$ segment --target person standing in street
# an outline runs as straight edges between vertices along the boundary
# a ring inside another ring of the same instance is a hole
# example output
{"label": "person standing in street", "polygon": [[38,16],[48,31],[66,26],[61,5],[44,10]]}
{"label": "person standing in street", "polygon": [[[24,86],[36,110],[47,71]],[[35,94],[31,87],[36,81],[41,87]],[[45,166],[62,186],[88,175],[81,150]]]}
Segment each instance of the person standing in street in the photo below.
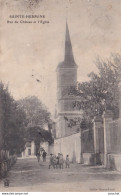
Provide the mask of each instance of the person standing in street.
{"label": "person standing in street", "polygon": [[59,168],[59,161],[60,155],[59,152],[56,158],[57,160],[57,168]]}
{"label": "person standing in street", "polygon": [[40,151],[38,151],[37,154],[37,160],[39,164],[40,161]]}
{"label": "person standing in street", "polygon": [[44,150],[42,155],[43,159],[43,162],[46,162],[46,156],[47,154]]}
{"label": "person standing in street", "polygon": [[66,158],[66,168],[69,168],[70,163],[69,160],[69,155],[67,155]]}
{"label": "person standing in street", "polygon": [[52,165],[53,167],[53,156],[54,155],[50,154],[50,158],[49,165],[49,170]]}
{"label": "person standing in street", "polygon": [[63,162],[64,164],[63,158],[63,154],[60,154],[59,162],[60,168],[61,169],[62,168],[63,170]]}
{"label": "person standing in street", "polygon": [[54,169],[57,168],[57,160],[56,155],[53,155],[53,167]]}

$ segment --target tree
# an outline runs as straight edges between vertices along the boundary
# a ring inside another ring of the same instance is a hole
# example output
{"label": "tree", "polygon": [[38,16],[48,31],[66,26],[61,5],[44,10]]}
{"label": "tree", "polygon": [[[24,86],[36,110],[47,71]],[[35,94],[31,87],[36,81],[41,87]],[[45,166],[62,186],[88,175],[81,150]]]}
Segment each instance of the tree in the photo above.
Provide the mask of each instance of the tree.
{"label": "tree", "polygon": [[[76,102],[79,108],[83,110],[84,112],[84,117],[86,121],[92,121],[93,117],[97,115],[102,115],[103,111],[107,109],[112,111],[114,115],[114,118],[118,118],[119,114],[119,89],[118,91],[119,76],[121,72],[121,56],[117,54],[112,54],[110,58],[111,59],[103,60],[98,57],[95,62],[96,65],[98,69],[98,73],[91,72],[88,76],[89,76],[90,80],[87,82],[80,83],[78,87],[78,93],[81,97],[81,101]],[[82,92],[79,94],[80,90]]]}
{"label": "tree", "polygon": [[50,114],[47,110],[46,108],[37,97],[33,96],[34,97],[28,97],[22,100],[16,101],[13,98],[10,94],[7,86],[6,88],[2,82],[0,84],[0,124],[1,126],[0,130],[0,134],[2,137],[2,143],[0,146],[3,150],[9,150],[10,154],[19,153],[20,153],[24,150],[26,142],[31,140],[35,141],[36,145],[41,143],[39,142],[42,141],[47,141],[50,143],[53,141],[52,136],[50,132],[43,129],[44,125],[47,124],[50,119]]}
{"label": "tree", "polygon": [[53,143],[53,140],[51,132],[43,129],[37,126],[32,126],[34,127],[30,127],[27,129],[26,136],[27,139],[25,139],[29,142],[34,141],[36,146],[36,147],[37,152],[40,146],[40,143],[43,142],[48,142],[49,144]]}
{"label": "tree", "polygon": [[83,129],[88,128],[92,128],[92,119],[94,119],[94,116],[98,115],[102,115],[104,110],[110,110],[113,112],[114,118],[115,119],[119,117],[119,91],[118,86],[120,78],[121,72],[121,56],[118,54],[111,54],[110,58],[105,60],[104,60],[99,57],[95,60],[95,63],[97,67],[98,73],[91,72],[88,76],[89,77],[89,81],[80,83],[75,87],[71,87],[66,90],[67,95],[74,95],[75,97],[75,101],[73,101],[73,107],[84,110],[83,111],[83,118],[81,122],[81,128]]}
{"label": "tree", "polygon": [[36,146],[37,151],[40,145],[40,142],[49,141],[47,142],[52,143],[53,141],[51,132],[47,131],[49,130],[44,130],[45,125],[48,125],[50,120],[50,114],[47,109],[37,97],[33,96],[29,97],[27,97],[23,99],[18,101],[19,107],[23,109],[26,114],[27,120],[27,126],[26,137],[26,141],[34,141],[36,145]]}
{"label": "tree", "polygon": [[28,125],[29,126],[40,126],[42,129],[46,123],[47,124],[50,119],[50,114],[47,110],[47,109],[42,103],[36,96],[30,96],[32,97],[27,97],[23,99],[18,101],[18,103],[21,109],[22,108],[25,112],[27,117]]}
{"label": "tree", "polygon": [[12,97],[9,92],[7,87],[4,86],[3,83],[0,83],[0,94],[1,112],[1,125],[2,143],[2,149],[5,150],[9,150],[10,154],[14,154],[15,152],[19,153],[20,152],[24,149],[25,142],[24,135],[26,124],[26,116],[23,110],[21,110],[18,106],[16,102]]}

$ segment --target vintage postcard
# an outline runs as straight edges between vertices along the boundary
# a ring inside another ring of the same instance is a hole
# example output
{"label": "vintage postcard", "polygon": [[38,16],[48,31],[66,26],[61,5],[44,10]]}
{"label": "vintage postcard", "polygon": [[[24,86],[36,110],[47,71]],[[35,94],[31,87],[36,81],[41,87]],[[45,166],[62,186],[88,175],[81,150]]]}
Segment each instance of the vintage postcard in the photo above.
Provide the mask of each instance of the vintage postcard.
{"label": "vintage postcard", "polygon": [[0,0],[0,108],[0,192],[108,192],[121,192],[121,78],[121,0],[33,0]]}

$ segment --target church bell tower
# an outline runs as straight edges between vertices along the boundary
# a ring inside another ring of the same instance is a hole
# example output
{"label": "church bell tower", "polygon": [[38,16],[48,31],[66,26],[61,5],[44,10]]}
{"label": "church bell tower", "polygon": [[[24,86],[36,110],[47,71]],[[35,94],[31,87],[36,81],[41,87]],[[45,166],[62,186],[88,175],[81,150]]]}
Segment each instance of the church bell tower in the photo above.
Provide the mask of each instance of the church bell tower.
{"label": "church bell tower", "polygon": [[80,111],[75,109],[75,108],[73,105],[74,101],[76,101],[76,98],[74,94],[70,94],[71,89],[76,87],[77,83],[77,66],[75,62],[73,54],[71,41],[68,26],[67,22],[66,24],[65,45],[65,52],[64,61],[58,64],[57,71],[57,95],[58,107],[58,111],[56,124],[56,137],[59,138],[72,134],[76,129],[78,127],[73,127],[73,128],[69,126],[69,120],[74,121],[74,119],[80,117]]}

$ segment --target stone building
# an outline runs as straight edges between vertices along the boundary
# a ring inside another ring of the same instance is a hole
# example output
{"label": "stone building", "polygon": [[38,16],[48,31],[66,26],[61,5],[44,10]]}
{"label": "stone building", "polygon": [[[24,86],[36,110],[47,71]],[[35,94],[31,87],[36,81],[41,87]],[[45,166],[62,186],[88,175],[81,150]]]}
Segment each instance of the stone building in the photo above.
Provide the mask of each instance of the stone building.
{"label": "stone building", "polygon": [[56,116],[56,138],[54,142],[54,151],[56,154],[59,153],[63,153],[64,157],[68,154],[69,155],[71,160],[80,162],[81,145],[80,134],[80,125],[79,121],[82,117],[82,111],[78,110],[79,109],[74,106],[74,102],[79,99],[74,95],[72,91],[77,87],[77,66],[75,62],[73,53],[72,48],[68,25],[66,24],[65,45],[65,52],[64,61],[58,64],[57,71],[57,98],[58,108]]}
{"label": "stone building", "polygon": [[31,157],[37,156],[36,155],[36,147],[34,141],[30,142],[27,142],[25,146],[25,149],[22,153],[22,158]]}

